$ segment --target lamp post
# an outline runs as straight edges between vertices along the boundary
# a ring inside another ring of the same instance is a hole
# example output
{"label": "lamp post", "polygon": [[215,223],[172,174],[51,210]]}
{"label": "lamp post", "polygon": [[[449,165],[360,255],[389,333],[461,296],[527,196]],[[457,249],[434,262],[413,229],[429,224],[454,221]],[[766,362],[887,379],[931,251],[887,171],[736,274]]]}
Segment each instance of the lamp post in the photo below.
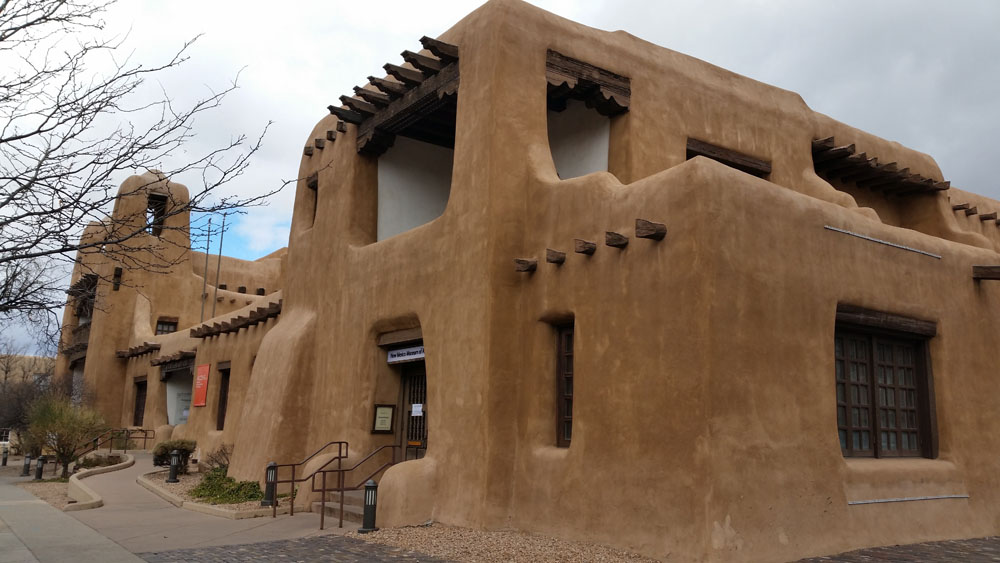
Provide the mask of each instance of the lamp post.
{"label": "lamp post", "polygon": [[30,475],[30,470],[31,458],[30,453],[25,453],[23,461],[23,465],[22,470],[21,477],[26,477]]}
{"label": "lamp post", "polygon": [[373,480],[369,479],[365,484],[364,495],[363,522],[362,527],[358,529],[358,533],[368,533],[379,529],[375,526],[376,516],[377,494],[377,483]]}
{"label": "lamp post", "polygon": [[2,464],[0,464],[0,466],[7,466],[8,462],[9,449],[7,445],[3,445],[2,456]]}
{"label": "lamp post", "polygon": [[38,481],[42,480],[43,472],[44,465],[46,461],[46,459],[44,455],[37,457],[34,480]]}
{"label": "lamp post", "polygon": [[269,462],[266,468],[265,475],[265,490],[264,497],[261,502],[261,506],[266,507],[273,506],[276,501],[277,462]]}
{"label": "lamp post", "polygon": [[170,460],[169,475],[166,481],[168,483],[179,483],[177,476],[180,465],[180,453],[177,449],[170,451]]}

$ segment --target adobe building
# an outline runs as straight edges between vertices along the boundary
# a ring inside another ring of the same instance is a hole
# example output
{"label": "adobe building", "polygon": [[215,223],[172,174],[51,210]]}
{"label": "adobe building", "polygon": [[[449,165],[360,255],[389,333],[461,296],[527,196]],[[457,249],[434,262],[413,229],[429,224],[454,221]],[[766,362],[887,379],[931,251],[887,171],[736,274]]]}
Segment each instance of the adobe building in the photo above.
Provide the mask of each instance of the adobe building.
{"label": "adobe building", "polygon": [[[950,187],[932,158],[813,112],[799,96],[624,34],[591,29],[515,0],[491,0],[436,39],[422,39],[350,97],[344,96],[305,138],[288,248],[254,263],[224,258],[218,298],[200,253],[188,251],[169,276],[142,275],[141,290],[97,281],[96,302],[83,357],[61,357],[63,374],[79,365],[111,420],[197,440],[203,450],[234,443],[231,477],[262,480],[266,462],[291,463],[321,451],[298,469],[300,477],[335,459],[327,442],[346,441],[350,485],[374,472],[379,481],[379,527],[436,522],[477,528],[514,529],[606,544],[679,561],[781,561],[877,545],[993,535],[1000,532],[1000,488],[997,484],[1000,423],[992,390],[992,358],[1000,343],[992,312],[1000,303],[998,202]],[[183,199],[184,188],[164,178],[133,177],[119,205],[154,206],[135,185]],[[64,334],[74,336],[81,320],[70,307]],[[174,322],[178,332],[155,335],[163,321]],[[202,302],[219,309],[199,321]],[[304,509],[316,495],[301,494],[296,502]]]}

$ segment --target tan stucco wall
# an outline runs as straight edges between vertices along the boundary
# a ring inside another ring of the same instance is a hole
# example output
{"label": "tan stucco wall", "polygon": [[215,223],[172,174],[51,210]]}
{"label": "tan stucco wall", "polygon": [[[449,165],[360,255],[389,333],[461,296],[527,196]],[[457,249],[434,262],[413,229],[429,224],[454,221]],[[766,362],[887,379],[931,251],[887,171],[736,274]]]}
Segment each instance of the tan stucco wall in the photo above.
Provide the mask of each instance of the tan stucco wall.
{"label": "tan stucco wall", "polygon": [[[490,529],[514,528],[619,546],[664,559],[688,561],[782,561],[873,545],[996,534],[1000,529],[995,472],[990,360],[1000,338],[991,323],[1000,288],[971,280],[972,264],[997,264],[997,226],[950,209],[967,201],[986,213],[1000,208],[997,202],[958,190],[896,199],[826,182],[813,171],[811,140],[827,137],[930,178],[943,179],[933,158],[816,114],[797,96],[618,32],[592,30],[515,0],[493,0],[440,37],[461,47],[461,74],[451,195],[443,215],[406,233],[376,243],[378,160],[357,154],[354,126],[300,162],[300,179],[318,173],[318,189],[298,183],[288,253],[262,261],[257,277],[283,280],[281,317],[246,331],[199,340],[182,333],[159,338],[161,355],[198,346],[196,364],[212,363],[208,403],[171,434],[197,439],[204,449],[235,443],[232,477],[261,480],[265,463],[298,461],[329,440],[349,441],[351,462],[399,437],[370,433],[374,403],[396,403],[401,379],[375,341],[380,333],[420,327],[426,352],[428,433],[426,457],[392,466],[379,481],[379,526],[436,522]],[[837,442],[832,341],[838,302],[937,322],[938,335],[929,341],[940,449],[938,459],[844,459]],[[630,112],[611,120],[608,171],[560,182],[548,147],[545,66],[547,48],[631,78]],[[572,446],[555,448],[555,339],[551,322],[575,319],[575,390]],[[148,377],[147,428],[166,423],[148,354],[115,371],[103,351],[87,358],[88,377],[98,369],[123,417],[129,415],[129,397],[112,387],[145,371]],[[767,182],[701,157],[685,162],[689,136],[768,161],[773,170]],[[200,307],[197,266],[170,289],[119,307],[154,316],[162,294]],[[230,412],[224,432],[214,431],[219,362],[232,361]],[[147,339],[133,322],[106,321],[109,334],[91,346],[124,348]],[[633,237],[636,218],[666,223],[669,233],[661,243]],[[967,494],[966,498],[849,506],[849,500]],[[941,256],[933,257],[827,230],[827,225]],[[213,322],[239,314],[247,297],[220,293],[227,308]],[[325,115],[305,139],[307,144],[335,129],[336,118]],[[632,237],[624,251],[602,245],[606,230]],[[592,258],[571,252],[574,237],[599,243]],[[535,274],[515,273],[513,258],[538,258]],[[544,263],[546,247],[569,253],[562,267]],[[234,273],[254,266],[226,261]]]}

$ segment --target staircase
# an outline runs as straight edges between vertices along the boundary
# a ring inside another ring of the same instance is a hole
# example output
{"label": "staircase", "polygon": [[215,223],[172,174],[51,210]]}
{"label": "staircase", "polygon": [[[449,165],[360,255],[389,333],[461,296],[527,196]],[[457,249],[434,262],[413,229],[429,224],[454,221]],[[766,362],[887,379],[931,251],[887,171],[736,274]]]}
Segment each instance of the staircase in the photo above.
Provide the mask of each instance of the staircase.
{"label": "staircase", "polygon": [[[344,492],[344,521],[361,524],[363,520],[364,490],[350,490]],[[328,494],[327,501],[325,506],[326,516],[335,518],[339,516],[339,498],[336,492],[332,492]],[[318,501],[314,501],[311,506],[311,511],[318,514],[321,510],[321,503]]]}

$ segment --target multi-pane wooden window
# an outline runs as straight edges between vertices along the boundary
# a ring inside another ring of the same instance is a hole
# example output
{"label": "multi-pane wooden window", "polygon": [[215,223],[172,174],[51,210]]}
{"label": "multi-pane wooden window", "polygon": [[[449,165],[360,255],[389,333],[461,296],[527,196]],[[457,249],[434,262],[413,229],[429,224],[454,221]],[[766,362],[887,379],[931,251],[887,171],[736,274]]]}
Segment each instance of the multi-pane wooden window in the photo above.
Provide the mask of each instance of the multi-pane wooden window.
{"label": "multi-pane wooden window", "polygon": [[915,456],[928,455],[928,406],[924,356],[925,341],[918,338],[913,339],[859,331],[837,330],[835,337],[835,368],[838,434],[843,455],[851,457],[864,456],[872,457]]}
{"label": "multi-pane wooden window", "polygon": [[569,447],[572,436],[573,402],[573,372],[574,368],[573,351],[574,326],[572,324],[557,327],[557,424],[556,428],[557,438],[557,447]]}
{"label": "multi-pane wooden window", "polygon": [[168,319],[159,319],[157,322],[155,333],[157,335],[172,333],[177,331],[178,324],[178,320]]}

